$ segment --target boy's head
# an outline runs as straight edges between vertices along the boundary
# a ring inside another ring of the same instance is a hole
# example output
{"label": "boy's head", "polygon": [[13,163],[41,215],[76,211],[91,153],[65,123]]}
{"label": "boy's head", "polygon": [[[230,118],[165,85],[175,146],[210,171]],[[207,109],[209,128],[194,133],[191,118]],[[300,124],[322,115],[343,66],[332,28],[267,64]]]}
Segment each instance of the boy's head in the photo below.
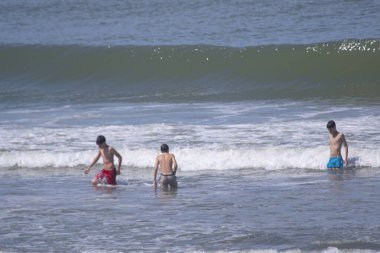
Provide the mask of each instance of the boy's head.
{"label": "boy's head", "polygon": [[333,120],[329,120],[331,121],[328,121],[327,126],[327,130],[328,128],[329,132],[335,131],[336,129],[336,125],[334,121]]}
{"label": "boy's head", "polygon": [[106,138],[102,135],[100,135],[97,137],[96,144],[99,146],[105,143],[106,142]]}
{"label": "boy's head", "polygon": [[160,148],[161,148],[161,152],[164,153],[168,153],[169,151],[169,146],[166,144],[162,144]]}

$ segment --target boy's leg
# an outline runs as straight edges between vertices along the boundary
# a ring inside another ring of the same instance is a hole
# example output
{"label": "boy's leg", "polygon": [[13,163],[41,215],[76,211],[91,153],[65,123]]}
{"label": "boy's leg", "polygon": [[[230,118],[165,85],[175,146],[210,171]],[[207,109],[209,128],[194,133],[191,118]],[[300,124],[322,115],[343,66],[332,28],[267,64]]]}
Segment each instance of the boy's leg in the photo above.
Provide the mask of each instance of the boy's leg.
{"label": "boy's leg", "polygon": [[169,184],[168,177],[166,176],[161,176],[159,180],[162,188],[168,188]]}
{"label": "boy's leg", "polygon": [[91,182],[92,185],[96,186],[98,183],[98,179],[95,177],[94,177]]}
{"label": "boy's leg", "polygon": [[103,171],[101,171],[95,175],[91,182],[93,186],[94,185],[96,186],[97,184],[102,182],[104,177],[104,175]]}
{"label": "boy's leg", "polygon": [[176,188],[178,185],[176,178],[176,176],[174,175],[170,176],[168,178],[168,184],[169,184],[171,188]]}

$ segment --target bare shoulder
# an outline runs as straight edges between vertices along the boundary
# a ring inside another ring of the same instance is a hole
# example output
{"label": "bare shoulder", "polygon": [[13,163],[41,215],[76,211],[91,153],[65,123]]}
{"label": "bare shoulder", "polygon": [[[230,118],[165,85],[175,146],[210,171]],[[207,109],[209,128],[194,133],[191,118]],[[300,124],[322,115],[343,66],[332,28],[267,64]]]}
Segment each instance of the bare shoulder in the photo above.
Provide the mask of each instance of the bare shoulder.
{"label": "bare shoulder", "polygon": [[173,162],[177,163],[176,159],[174,154],[169,154],[171,155],[170,158]]}
{"label": "bare shoulder", "polygon": [[346,143],[346,139],[344,134],[342,132],[341,137],[342,141],[345,143]]}
{"label": "bare shoulder", "polygon": [[116,155],[117,156],[121,156],[118,152],[114,147],[110,146],[109,148],[109,152],[112,154]]}

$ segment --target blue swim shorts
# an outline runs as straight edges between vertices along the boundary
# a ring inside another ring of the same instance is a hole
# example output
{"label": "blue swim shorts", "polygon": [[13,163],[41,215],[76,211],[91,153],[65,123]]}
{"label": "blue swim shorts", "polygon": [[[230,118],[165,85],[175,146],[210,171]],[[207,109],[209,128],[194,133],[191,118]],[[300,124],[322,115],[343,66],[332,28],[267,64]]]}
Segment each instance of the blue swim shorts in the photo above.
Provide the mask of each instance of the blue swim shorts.
{"label": "blue swim shorts", "polygon": [[343,160],[341,156],[337,156],[335,157],[330,157],[329,162],[328,160],[327,167],[328,169],[332,169],[336,168],[343,169],[344,165],[343,167]]}

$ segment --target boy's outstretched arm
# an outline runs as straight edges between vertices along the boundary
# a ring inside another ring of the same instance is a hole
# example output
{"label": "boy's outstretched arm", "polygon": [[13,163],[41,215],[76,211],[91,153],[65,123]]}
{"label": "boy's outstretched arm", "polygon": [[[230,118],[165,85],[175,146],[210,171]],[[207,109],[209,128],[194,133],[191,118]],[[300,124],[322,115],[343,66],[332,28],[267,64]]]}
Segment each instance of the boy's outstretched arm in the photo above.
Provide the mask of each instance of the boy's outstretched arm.
{"label": "boy's outstretched arm", "polygon": [[92,167],[93,166],[95,165],[101,156],[101,154],[99,150],[97,155],[98,156],[96,156],[91,164],[86,168],[85,167],[84,173],[87,174],[90,170]]}

